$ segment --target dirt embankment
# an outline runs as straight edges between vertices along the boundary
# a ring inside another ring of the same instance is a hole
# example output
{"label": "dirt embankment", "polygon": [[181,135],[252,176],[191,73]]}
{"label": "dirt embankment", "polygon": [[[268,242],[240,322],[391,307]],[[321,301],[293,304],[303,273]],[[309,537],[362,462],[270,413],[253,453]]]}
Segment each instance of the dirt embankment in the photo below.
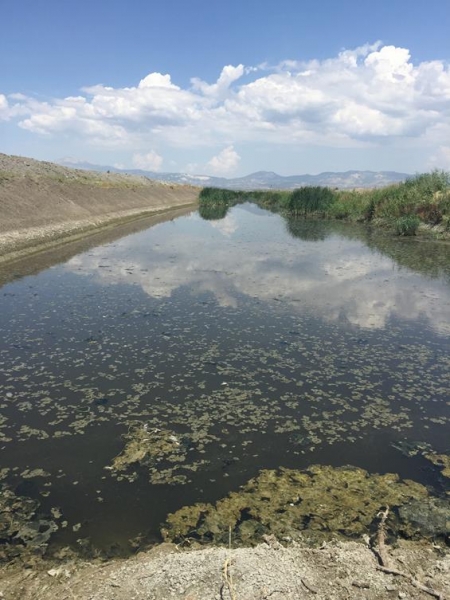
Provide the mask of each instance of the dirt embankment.
{"label": "dirt embankment", "polygon": [[80,238],[101,227],[110,226],[160,212],[196,204],[200,188],[162,183],[142,177],[123,174],[94,172],[68,168],[47,162],[0,154],[0,262],[16,258],[43,248]]}

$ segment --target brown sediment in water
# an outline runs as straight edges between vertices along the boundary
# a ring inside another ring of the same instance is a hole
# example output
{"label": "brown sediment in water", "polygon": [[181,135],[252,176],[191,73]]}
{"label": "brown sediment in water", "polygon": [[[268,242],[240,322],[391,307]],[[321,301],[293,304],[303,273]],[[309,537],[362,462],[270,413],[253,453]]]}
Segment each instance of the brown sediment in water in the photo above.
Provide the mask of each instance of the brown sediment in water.
{"label": "brown sediment in water", "polygon": [[94,172],[67,168],[51,163],[0,154],[0,263],[10,262],[39,251],[82,239],[105,228],[110,229],[118,225],[179,208],[193,207],[197,205],[199,188],[187,185],[177,185],[154,181],[145,177],[123,174]]}

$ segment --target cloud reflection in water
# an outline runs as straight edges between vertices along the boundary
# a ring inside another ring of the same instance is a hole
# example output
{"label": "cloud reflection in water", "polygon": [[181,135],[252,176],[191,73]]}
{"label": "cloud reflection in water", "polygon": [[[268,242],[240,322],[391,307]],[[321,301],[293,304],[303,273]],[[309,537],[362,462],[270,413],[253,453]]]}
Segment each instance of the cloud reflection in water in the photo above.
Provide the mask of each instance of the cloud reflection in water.
{"label": "cloud reflection in water", "polygon": [[[71,259],[64,267],[82,276],[89,275],[103,285],[127,284],[140,286],[150,297],[167,299],[180,287],[193,296],[211,293],[220,307],[236,307],[248,297],[267,302],[278,301],[288,305],[295,311],[310,311],[326,320],[345,322],[364,328],[375,329],[384,328],[391,318],[426,320],[429,327],[441,334],[450,335],[450,289],[442,277],[430,278],[400,266],[389,257],[371,249],[364,243],[364,233],[357,239],[345,236],[345,229],[336,230],[332,224],[302,223],[298,227],[296,239],[289,235],[283,218],[250,205],[241,205],[230,210],[224,220],[204,221],[196,213],[133,235],[105,247],[100,247]],[[414,253],[416,245],[410,245],[410,250]]]}

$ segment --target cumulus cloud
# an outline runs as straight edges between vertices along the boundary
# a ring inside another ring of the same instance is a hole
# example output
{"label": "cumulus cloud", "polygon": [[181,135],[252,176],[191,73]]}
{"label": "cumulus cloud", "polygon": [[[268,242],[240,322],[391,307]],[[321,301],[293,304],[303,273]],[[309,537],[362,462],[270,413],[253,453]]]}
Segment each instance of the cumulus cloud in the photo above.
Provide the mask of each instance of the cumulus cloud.
{"label": "cumulus cloud", "polygon": [[29,114],[30,109],[28,105],[30,101],[27,97],[21,94],[12,94],[7,96],[1,93],[0,94],[0,120],[8,121],[18,117],[25,116]]}
{"label": "cumulus cloud", "polygon": [[[116,88],[100,85],[82,89],[79,96],[54,99],[44,102],[20,95],[0,96],[0,114],[2,119],[16,119],[20,127],[39,134],[80,136],[86,143],[111,146],[115,144],[141,151],[156,142],[174,147],[194,147],[247,142],[259,142],[283,144],[310,144],[339,147],[358,147],[367,145],[408,143],[413,140],[428,147],[444,145],[450,134],[450,65],[440,60],[415,63],[408,49],[378,43],[344,51],[331,58],[304,62],[289,59],[275,66],[260,65],[256,68],[241,65],[224,67],[217,80],[211,84],[194,77],[190,86],[184,89],[172,82],[170,74],[150,73],[132,87]],[[211,167],[221,169],[226,160],[212,160]]]}
{"label": "cumulus cloud", "polygon": [[207,96],[220,96],[229,89],[232,83],[242,77],[245,71],[244,66],[241,64],[236,67],[228,65],[223,68],[219,78],[215,84],[210,85],[203,81],[197,78],[192,78],[191,81],[194,89],[199,91]]}
{"label": "cumulus cloud", "polygon": [[133,156],[133,165],[138,169],[153,171],[158,171],[162,168],[163,158],[159,155],[153,150],[152,151],[142,154],[136,152]]}
{"label": "cumulus cloud", "polygon": [[159,73],[151,73],[143,79],[140,82],[138,87],[141,89],[146,88],[159,88],[174,89],[178,90],[179,88],[173,85],[169,74],[163,75]]}
{"label": "cumulus cloud", "polygon": [[238,165],[240,158],[239,154],[235,151],[233,146],[231,145],[224,149],[217,155],[212,158],[207,164],[207,166],[213,173],[218,174],[226,174],[231,172],[235,170]]}

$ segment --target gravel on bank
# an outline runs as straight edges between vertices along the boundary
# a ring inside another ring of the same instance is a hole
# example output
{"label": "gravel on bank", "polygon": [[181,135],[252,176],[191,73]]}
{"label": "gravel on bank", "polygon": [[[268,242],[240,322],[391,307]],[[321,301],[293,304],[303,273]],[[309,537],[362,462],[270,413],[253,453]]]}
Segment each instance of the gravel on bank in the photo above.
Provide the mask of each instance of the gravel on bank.
{"label": "gravel on bank", "polygon": [[285,547],[272,538],[254,548],[227,549],[214,547],[198,550],[185,551],[167,543],[129,559],[106,562],[64,563],[59,566],[25,569],[12,565],[0,572],[0,597],[9,600],[51,600],[55,598],[85,600],[164,600],[168,599],[199,600],[288,600],[314,598],[326,600],[363,599],[370,600],[444,598],[450,598],[450,554],[441,548],[421,543],[402,542],[390,550],[393,565],[400,571],[410,574],[421,584],[436,592],[433,596],[416,587],[409,578],[381,571],[374,551],[363,542],[330,541],[317,548],[295,543]]}

